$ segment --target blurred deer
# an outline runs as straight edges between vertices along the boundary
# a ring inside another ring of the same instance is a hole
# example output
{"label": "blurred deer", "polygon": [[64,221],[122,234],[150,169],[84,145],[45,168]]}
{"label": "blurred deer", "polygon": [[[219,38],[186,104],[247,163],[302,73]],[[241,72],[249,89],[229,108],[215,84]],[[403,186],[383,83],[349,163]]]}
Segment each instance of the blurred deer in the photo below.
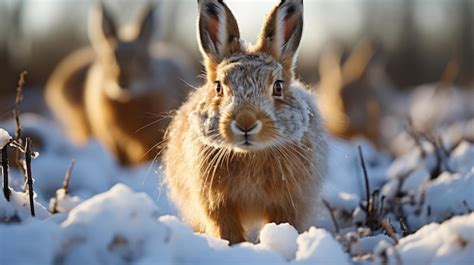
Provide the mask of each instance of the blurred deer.
{"label": "blurred deer", "polygon": [[191,80],[182,76],[192,73],[186,67],[181,54],[163,44],[152,44],[155,18],[153,8],[147,8],[137,26],[119,30],[102,4],[92,9],[89,21],[89,36],[92,47],[87,47],[75,52],[63,60],[54,71],[48,82],[45,94],[48,105],[74,142],[82,145],[91,137],[97,138],[104,146],[115,154],[121,165],[137,164],[155,158],[166,127],[169,121],[160,116],[166,116],[184,100],[187,93],[184,80]]}
{"label": "blurred deer", "polygon": [[382,114],[386,112],[391,105],[388,101],[393,93],[376,55],[376,50],[371,43],[365,41],[356,46],[345,61],[341,62],[342,53],[336,49],[330,50],[322,54],[319,67],[320,75],[320,82],[318,86],[318,100],[327,130],[332,134],[346,139],[363,136],[371,140],[378,146],[381,140],[380,129]]}

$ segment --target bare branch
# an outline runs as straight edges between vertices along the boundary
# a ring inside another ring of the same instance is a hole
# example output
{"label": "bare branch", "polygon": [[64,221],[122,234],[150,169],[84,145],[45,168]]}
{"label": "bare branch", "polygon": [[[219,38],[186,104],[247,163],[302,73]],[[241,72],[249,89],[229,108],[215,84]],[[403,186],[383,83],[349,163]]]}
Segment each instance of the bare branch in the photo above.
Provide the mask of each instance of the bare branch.
{"label": "bare branch", "polygon": [[330,205],[329,202],[323,199],[322,201],[325,206],[328,210],[330,214],[331,218],[335,228],[335,232],[338,234],[340,232],[340,228],[334,215],[334,213],[333,209]]}
{"label": "bare branch", "polygon": [[68,194],[69,185],[72,171],[74,167],[75,161],[73,160],[71,160],[70,164],[66,172],[63,183],[63,189],[65,190],[65,194]]}
{"label": "bare branch", "polygon": [[421,142],[419,133],[415,130],[413,123],[413,121],[411,117],[407,117],[408,125],[407,131],[410,136],[412,137],[415,142],[416,146],[421,150],[422,157],[424,157],[426,156],[426,152],[423,147]]}
{"label": "bare branch", "polygon": [[28,188],[29,198],[30,208],[31,210],[31,214],[34,218],[35,214],[34,203],[34,197],[33,199],[34,194],[33,187],[33,183],[31,167],[31,158],[32,154],[31,147],[32,142],[31,139],[27,137],[26,140],[25,147],[26,151],[25,155],[26,169],[26,173]]}
{"label": "bare branch", "polygon": [[[18,83],[16,96],[15,101],[15,106],[13,111],[13,115],[15,120],[16,126],[14,141],[15,142],[19,144],[19,146],[22,146],[23,142],[21,138],[22,128],[21,129],[20,116],[20,111],[21,105],[23,98],[23,92],[26,81],[26,77],[27,73],[28,72],[24,71],[20,74],[20,77]],[[26,170],[21,160],[21,154],[20,150],[17,149],[15,156],[15,160],[16,164],[22,171],[25,176],[26,176]]]}
{"label": "bare branch", "polygon": [[1,149],[2,155],[2,163],[3,175],[3,192],[5,197],[7,201],[10,201],[10,196],[11,190],[10,192],[8,181],[9,183],[9,166],[7,145],[5,145],[4,148]]}
{"label": "bare branch", "polygon": [[403,218],[401,216],[399,220],[400,226],[400,227],[403,233],[403,237],[404,237],[410,234],[406,225]]}
{"label": "bare branch", "polygon": [[13,111],[14,116],[16,124],[16,128],[14,140],[21,143],[21,126],[19,118],[20,112],[21,103],[23,99],[23,92],[26,81],[26,77],[27,73],[28,72],[24,71],[20,74],[20,78],[18,82],[17,91],[15,101],[15,107]]}
{"label": "bare branch", "polygon": [[398,236],[395,232],[394,229],[390,223],[391,222],[387,219],[384,219],[381,223],[382,228],[386,231],[389,236],[393,239],[396,244],[398,244],[399,238],[398,240]]}
{"label": "bare branch", "polygon": [[358,148],[359,156],[361,165],[363,170],[364,176],[365,185],[366,195],[366,199],[368,204],[367,206],[368,210],[370,208],[369,204],[370,198],[370,190],[368,176],[364,158],[363,155],[361,146],[359,144]]}
{"label": "bare branch", "polygon": [[[67,194],[68,194],[69,186],[73,168],[75,163],[74,159],[73,161],[72,159],[65,174],[65,177],[64,177],[62,189],[64,189],[64,193]],[[57,207],[59,199],[56,192],[56,194],[53,203],[51,206],[50,212],[54,214],[54,213],[58,213]]]}
{"label": "bare branch", "polygon": [[471,208],[470,207],[465,199],[464,201],[463,199],[463,204],[466,209],[469,213],[472,213],[474,210]]}

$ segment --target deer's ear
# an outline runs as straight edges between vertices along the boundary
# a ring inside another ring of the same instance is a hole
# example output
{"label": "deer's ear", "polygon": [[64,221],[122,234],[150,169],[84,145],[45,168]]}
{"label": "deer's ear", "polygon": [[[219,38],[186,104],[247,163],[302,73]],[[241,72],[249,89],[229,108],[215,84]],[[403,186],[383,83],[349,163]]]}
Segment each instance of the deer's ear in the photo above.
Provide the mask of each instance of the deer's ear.
{"label": "deer's ear", "polygon": [[111,16],[106,9],[104,5],[101,3],[94,6],[91,10],[89,18],[89,23],[88,28],[89,38],[92,45],[95,49],[101,49],[105,44],[109,44],[112,42],[117,40],[117,29],[115,24]]}
{"label": "deer's ear", "polygon": [[299,45],[301,40],[303,28],[303,0],[282,0],[279,4],[275,6],[266,19],[263,26],[256,46],[258,51],[268,53],[285,66],[293,67]]}
{"label": "deer's ear", "polygon": [[155,16],[155,7],[151,4],[144,12],[141,21],[139,25],[139,32],[138,37],[137,39],[147,44],[151,42],[154,33],[156,17]]}
{"label": "deer's ear", "polygon": [[234,16],[230,10],[222,0],[198,0],[199,12],[197,25],[198,29],[198,39],[201,52],[207,63],[206,67],[214,67],[222,61],[226,57],[241,50],[240,34],[237,22]]}

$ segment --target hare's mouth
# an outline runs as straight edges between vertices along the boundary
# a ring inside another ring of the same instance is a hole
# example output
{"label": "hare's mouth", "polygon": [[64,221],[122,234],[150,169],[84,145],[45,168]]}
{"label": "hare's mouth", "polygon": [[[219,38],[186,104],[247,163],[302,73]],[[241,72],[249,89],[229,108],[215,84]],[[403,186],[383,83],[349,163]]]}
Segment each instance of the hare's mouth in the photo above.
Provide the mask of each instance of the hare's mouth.
{"label": "hare's mouth", "polygon": [[257,141],[251,136],[242,136],[242,139],[239,141],[234,143],[233,145],[233,149],[238,152],[243,152],[256,151],[261,150],[265,148],[265,145]]}

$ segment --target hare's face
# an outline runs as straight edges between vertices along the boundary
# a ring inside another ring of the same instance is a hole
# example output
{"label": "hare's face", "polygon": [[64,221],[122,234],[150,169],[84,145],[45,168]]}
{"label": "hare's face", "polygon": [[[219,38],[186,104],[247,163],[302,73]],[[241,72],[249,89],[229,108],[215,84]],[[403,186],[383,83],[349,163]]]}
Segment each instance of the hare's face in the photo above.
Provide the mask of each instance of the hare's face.
{"label": "hare's face", "polygon": [[104,77],[104,84],[103,88],[109,97],[120,100],[127,100],[134,96],[139,96],[145,93],[150,89],[154,79],[152,58],[149,52],[149,45],[153,31],[154,15],[153,9],[149,9],[145,14],[140,25],[132,29],[128,35],[120,36],[114,22],[103,6],[100,8],[93,9],[89,26],[89,33],[92,45],[96,52]]}
{"label": "hare's face", "polygon": [[109,54],[103,54],[103,58],[101,62],[104,73],[105,82],[111,86],[114,86],[118,89],[132,93],[141,91],[146,89],[147,82],[153,72],[151,68],[152,66],[149,53],[148,55],[148,47],[136,42],[117,42],[109,52]]}
{"label": "hare's face", "polygon": [[193,128],[204,143],[222,148],[231,148],[237,151],[247,151],[264,149],[300,139],[308,126],[309,116],[308,107],[291,86],[293,79],[294,56],[301,37],[302,23],[302,2],[298,0],[285,1],[275,8],[267,20],[258,44],[252,48],[246,49],[241,45],[237,24],[230,11],[222,1],[200,1],[200,15],[198,23],[201,48],[206,60],[208,81],[204,88],[208,90],[207,96],[190,117]]}

